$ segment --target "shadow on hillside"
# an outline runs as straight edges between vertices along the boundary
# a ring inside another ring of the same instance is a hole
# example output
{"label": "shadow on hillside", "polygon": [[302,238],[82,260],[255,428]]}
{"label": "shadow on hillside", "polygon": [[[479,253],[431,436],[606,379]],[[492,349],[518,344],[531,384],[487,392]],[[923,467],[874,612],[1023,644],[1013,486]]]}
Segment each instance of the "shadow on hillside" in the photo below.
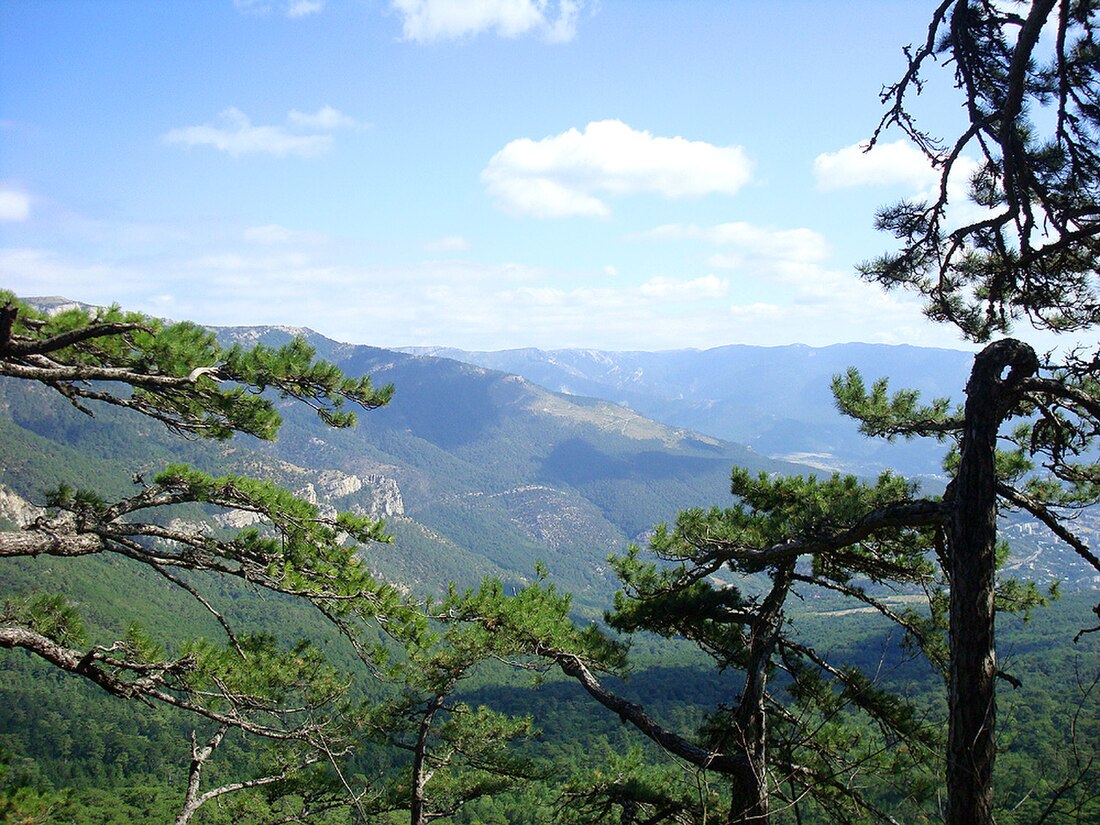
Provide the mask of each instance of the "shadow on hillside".
{"label": "shadow on hillside", "polygon": [[376,371],[376,377],[395,384],[396,391],[389,405],[370,414],[388,426],[409,430],[416,436],[445,449],[454,449],[475,442],[484,437],[486,431],[499,424],[505,407],[500,396],[502,391],[494,377],[480,374],[474,369],[449,362],[437,363],[419,363],[414,361],[403,363],[396,369]]}
{"label": "shadow on hillside", "polygon": [[609,455],[582,438],[574,438],[562,442],[553,448],[542,461],[539,469],[542,480],[549,482],[561,482],[574,486],[581,486],[595,481],[621,479],[657,481],[694,478],[713,472],[728,473],[731,459],[725,456],[707,457],[681,455],[658,450],[649,450],[622,456]]}

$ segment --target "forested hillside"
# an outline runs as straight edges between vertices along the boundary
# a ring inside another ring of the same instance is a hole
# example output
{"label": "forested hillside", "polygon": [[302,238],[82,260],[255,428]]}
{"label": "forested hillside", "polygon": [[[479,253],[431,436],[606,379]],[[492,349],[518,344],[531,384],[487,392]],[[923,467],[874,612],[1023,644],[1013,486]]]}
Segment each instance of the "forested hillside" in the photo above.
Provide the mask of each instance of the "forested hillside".
{"label": "forested hillside", "polygon": [[[614,404],[553,393],[512,375],[462,365],[446,359],[416,358],[386,350],[339,344],[309,333],[307,341],[349,375],[366,374],[400,387],[391,402],[349,430],[327,430],[304,409],[282,403],[285,420],[279,440],[269,445],[238,440],[224,446],[177,440],[152,423],[106,411],[91,420],[45,390],[7,382],[0,389],[5,400],[5,485],[22,496],[41,503],[41,491],[66,480],[124,493],[134,473],[150,472],[171,461],[185,461],[210,470],[258,473],[332,507],[350,507],[384,518],[403,549],[380,548],[370,563],[411,586],[441,590],[449,580],[472,586],[484,575],[500,575],[513,584],[529,580],[537,560],[545,563],[554,578],[587,603],[604,603],[615,586],[605,557],[691,504],[726,504],[730,466],[775,472],[797,468],[709,436],[661,425]],[[220,330],[222,340],[278,346],[294,340],[291,331],[270,328]],[[57,461],[38,460],[56,454]]]}
{"label": "forested hillside", "polygon": [[[1100,818],[1100,0],[942,0],[919,16],[895,74],[869,81],[862,62],[882,46],[874,24],[912,26],[907,5],[627,4],[532,0],[329,4],[322,0],[237,0],[231,4],[0,4],[1,130],[0,221],[17,239],[1,246],[0,382],[0,817],[6,823],[586,825],[1084,825]],[[877,341],[965,342],[968,352],[907,346],[728,347],[726,341],[847,341],[849,328]],[[350,345],[299,327],[206,324],[320,323],[367,342],[460,343],[487,351]],[[489,350],[516,344],[609,341],[673,350]],[[862,127],[847,122],[855,88],[879,107]],[[332,93],[362,110],[290,108]],[[381,17],[401,24],[401,35],[363,37]],[[885,250],[851,227],[854,216],[888,238]],[[874,186],[884,195],[874,214],[853,190]]]}
{"label": "forested hillside", "polygon": [[[310,342],[349,374],[367,374],[398,387],[389,406],[370,412],[355,430],[332,430],[286,400],[277,403],[286,419],[280,439],[272,444],[238,438],[223,444],[174,438],[157,422],[106,408],[90,418],[44,387],[6,380],[0,434],[8,521],[34,519],[27,502],[44,503],[43,491],[64,482],[123,497],[168,462],[269,477],[324,507],[354,510],[383,518],[395,542],[361,548],[370,566],[409,592],[442,594],[452,581],[464,588],[492,575],[514,590],[532,583],[541,564],[559,587],[574,594],[574,616],[588,622],[610,607],[615,575],[606,555],[623,553],[631,539],[647,542],[649,528],[691,504],[728,502],[729,467],[799,471],[711,437],[658,424],[614,404],[553,393],[514,376],[439,359],[343,345],[309,334]],[[176,815],[193,722],[177,710],[118,701],[78,679],[9,651],[2,666],[5,815],[74,822],[159,821]],[[644,777],[671,793],[690,793],[687,777],[559,673],[532,679],[499,666],[472,671],[457,695],[507,714],[530,715],[540,733],[516,747],[541,767],[522,790],[503,790],[468,804],[450,822],[548,822],[593,815],[608,771]],[[1093,596],[1085,577],[1026,626],[1011,622],[1002,627],[1006,671],[1021,684],[1002,705],[1015,730],[1001,768],[1001,803],[1023,824],[1082,766],[1098,723],[1091,680],[1096,674],[1096,636],[1070,643]],[[107,645],[134,624],[163,643],[220,636],[219,620],[186,593],[122,558],[41,559],[7,562],[8,598],[45,589],[63,595],[82,614],[92,640]],[[875,674],[876,689],[898,692],[932,726],[942,717],[943,683],[875,609],[820,589],[786,617],[833,665]],[[606,683],[681,735],[691,735],[704,717],[739,691],[737,673],[715,672],[685,641],[644,636],[636,640],[631,677]],[[215,576],[197,573],[191,579],[233,627],[285,639],[309,638],[339,670],[355,675],[353,693],[368,702],[385,690],[321,614],[291,597],[236,590]],[[405,759],[381,740],[367,739],[342,764],[368,785],[401,769]],[[876,785],[871,797],[915,817],[932,804],[938,780],[933,772],[908,779],[902,796]],[[265,758],[238,734],[227,737],[212,775],[262,772]],[[220,330],[222,340],[280,346],[293,340],[292,331],[268,328]],[[240,526],[239,518],[192,505],[174,516],[228,530]],[[198,821],[219,822],[248,815],[248,796],[197,813]],[[899,612],[922,601],[919,589],[879,591],[884,606]],[[767,580],[756,574],[740,579],[719,571],[713,580],[751,592],[766,592]],[[1018,536],[1013,558],[1035,561],[1038,535]],[[1086,811],[1090,794],[1066,785],[1066,810]],[[809,803],[796,811],[801,822],[825,821]],[[1048,584],[1050,570],[1023,569]],[[797,821],[780,811],[774,822]]]}
{"label": "forested hillside", "polygon": [[624,352],[522,349],[493,352],[473,352],[444,348],[419,348],[410,351],[444,357],[520,375],[537,384],[565,393],[614,401],[661,422],[751,446],[756,451],[833,470],[873,475],[887,466],[911,476],[944,477],[934,442],[921,439],[892,444],[866,439],[837,410],[829,388],[832,377],[856,366],[870,380],[887,377],[894,386],[919,390],[924,396],[954,398],[965,381],[971,355],[963,351],[854,343],[821,347],[798,346],[766,347],[744,345],[695,350],[656,352]]}

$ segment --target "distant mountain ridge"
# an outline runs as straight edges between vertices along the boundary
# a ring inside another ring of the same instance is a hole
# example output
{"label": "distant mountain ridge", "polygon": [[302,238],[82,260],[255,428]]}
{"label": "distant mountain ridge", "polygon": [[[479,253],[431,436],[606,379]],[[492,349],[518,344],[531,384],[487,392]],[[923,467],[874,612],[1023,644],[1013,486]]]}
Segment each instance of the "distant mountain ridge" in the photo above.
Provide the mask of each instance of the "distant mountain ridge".
{"label": "distant mountain ridge", "polygon": [[436,347],[402,349],[413,354],[447,358],[522,375],[530,381],[563,393],[601,398],[619,403],[655,420],[750,446],[761,454],[830,469],[871,474],[889,466],[909,475],[938,475],[943,450],[928,441],[890,445],[861,436],[854,422],[836,412],[830,390],[831,379],[854,365],[868,382],[888,376],[892,388],[916,388],[927,398],[950,397],[959,402],[973,356],[964,351],[855,343],[817,348],[800,345],[776,347],[733,345],[704,350],[610,352],[592,349],[475,351]]}
{"label": "distant mountain ridge", "polygon": [[[812,473],[812,462],[872,473],[876,462],[905,469],[896,457],[906,449],[934,468],[942,445],[877,445],[833,410],[828,379],[852,363],[862,367],[868,380],[890,373],[895,387],[916,386],[939,396],[963,386],[971,357],[960,352],[860,345],[829,347],[726,347],[715,350],[642,353],[525,350],[477,354],[483,365],[458,360],[459,350],[401,351],[341,343],[302,328],[267,326],[216,329],[223,342],[280,345],[301,334],[326,358],[351,375],[370,374],[377,384],[395,384],[395,399],[386,407],[363,415],[352,430],[326,430],[302,405],[284,404],[285,425],[274,444],[239,438],[225,445],[179,441],[154,423],[108,410],[89,420],[48,389],[0,381],[0,483],[34,503],[43,489],[64,481],[95,486],[114,496],[132,490],[131,476],[179,459],[213,471],[263,475],[322,505],[382,515],[396,544],[365,549],[370,564],[389,579],[432,590],[452,580],[467,586],[490,574],[519,585],[543,561],[560,584],[589,606],[604,605],[616,582],[605,561],[609,553],[622,553],[631,541],[644,543],[649,529],[687,507],[729,506],[729,473],[733,465],[770,473]],[[1014,532],[1014,565],[1041,579],[1081,580],[1089,575],[1040,530],[1023,523]],[[752,448],[719,436],[723,430],[748,433]],[[1083,523],[1100,535],[1100,518],[1082,513]],[[800,454],[808,464],[779,460],[782,455]]]}
{"label": "distant mountain ridge", "polygon": [[[357,430],[331,435],[354,438],[364,451],[382,446],[404,491],[408,514],[470,547],[480,548],[493,564],[522,573],[525,554],[552,548],[541,560],[566,564],[584,592],[593,595],[608,583],[605,555],[625,548],[624,538],[643,543],[650,528],[687,507],[729,506],[728,478],[733,465],[766,472],[822,474],[820,468],[788,459],[807,458],[803,453],[764,455],[765,445],[821,446],[832,467],[872,475],[887,466],[914,476],[927,466],[929,487],[944,481],[938,470],[945,446],[925,439],[896,445],[866,438],[834,408],[830,388],[831,376],[857,365],[868,383],[886,374],[895,388],[915,387],[928,397],[950,396],[965,385],[973,356],[962,351],[851,343],[818,349],[798,345],[774,348],[740,346],[661,353],[612,353],[590,350],[518,350],[527,362],[571,371],[575,384],[547,390],[533,369],[520,371],[417,351],[397,351],[337,343],[314,333],[307,336],[319,353],[352,374],[370,373],[378,383],[394,383],[398,391],[388,407],[363,416]],[[1035,523],[1010,520],[1015,547],[1008,568],[1036,580],[1100,586],[1094,571]],[[621,388],[658,386],[671,413],[664,421],[642,408],[661,410],[661,400],[643,405],[649,391],[636,390],[632,406],[596,395],[601,384],[581,368],[589,365],[622,379]],[[736,426],[768,425],[749,447],[718,435],[711,421]],[[409,465],[423,466],[425,444],[447,454],[446,478],[429,477]],[[1100,535],[1100,511],[1081,513],[1080,528]],[[278,342],[290,333],[266,327]],[[510,546],[496,541],[506,535],[518,536]],[[698,400],[705,393],[719,397],[715,403]],[[502,356],[500,366],[519,366]]]}
{"label": "distant mountain ridge", "polygon": [[225,343],[281,345],[303,334],[322,356],[352,375],[370,374],[378,385],[393,383],[398,389],[389,406],[359,416],[359,425],[349,430],[325,429],[303,405],[278,401],[286,422],[273,444],[239,437],[224,445],[174,439],[156,423],[115,410],[102,410],[91,420],[47,388],[13,381],[0,382],[0,483],[31,502],[42,502],[42,490],[63,482],[92,486],[113,497],[133,491],[131,477],[156,471],[170,461],[184,461],[216,473],[234,472],[268,477],[320,505],[380,514],[395,539],[394,545],[364,548],[371,566],[391,580],[429,589],[476,584],[483,575],[494,575],[517,585],[529,579],[539,561],[582,603],[604,605],[616,584],[605,559],[688,506],[729,505],[729,472],[735,464],[766,472],[798,472],[807,468],[768,459],[747,448],[698,433],[652,421],[618,404],[551,392],[519,376],[439,358],[421,357],[373,347],[343,344],[297,327],[241,327],[216,330]]}

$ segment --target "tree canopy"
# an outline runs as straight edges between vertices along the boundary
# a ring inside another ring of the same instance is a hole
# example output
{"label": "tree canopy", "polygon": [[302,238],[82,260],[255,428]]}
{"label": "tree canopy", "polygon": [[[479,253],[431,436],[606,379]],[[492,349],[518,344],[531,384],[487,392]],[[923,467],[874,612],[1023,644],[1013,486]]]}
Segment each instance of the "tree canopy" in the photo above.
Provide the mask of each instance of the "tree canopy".
{"label": "tree canopy", "polygon": [[[287,784],[327,764],[333,770],[306,796],[319,807],[354,804],[361,814],[407,810],[414,825],[453,814],[465,803],[539,773],[507,746],[532,734],[534,720],[467,703],[455,694],[485,659],[543,672],[553,668],[698,776],[721,775],[725,787],[693,795],[632,753],[613,761],[613,771],[566,790],[573,809],[604,821],[710,821],[717,805],[728,823],[764,822],[780,808],[845,822],[890,821],[928,808],[928,770],[942,771],[948,791],[942,815],[949,825],[992,825],[996,807],[997,679],[1020,682],[996,660],[996,611],[1029,609],[1043,601],[1035,587],[998,577],[998,516],[1017,510],[1039,522],[1100,574],[1100,556],[1075,526],[1074,514],[1100,503],[1100,356],[1091,338],[1100,319],[1100,53],[1097,0],[940,0],[900,79],[881,92],[885,110],[869,146],[893,128],[908,136],[940,174],[933,197],[886,206],[876,222],[898,245],[859,267],[864,279],[920,294],[926,314],[980,345],[961,404],[866,382],[855,370],[834,379],[836,405],[871,437],[931,437],[946,445],[947,489],[934,495],[889,472],[876,479],[753,476],[734,469],[731,507],[683,511],[672,526],[658,526],[648,546],[610,559],[622,587],[603,624],[579,625],[569,598],[542,579],[508,596],[498,580],[432,605],[413,604],[400,589],[373,576],[356,554],[357,544],[387,540],[381,523],[357,513],[330,514],[266,481],[171,464],[123,498],[61,485],[47,494],[43,511],[20,531],[0,533],[0,558],[117,556],[152,572],[202,606],[225,631],[219,644],[196,638],[170,650],[135,625],[110,644],[91,644],[75,606],[48,591],[6,600],[0,618],[0,647],[20,649],[115,696],[179,708],[204,721],[210,734],[194,735],[180,824],[205,802],[237,790]],[[88,416],[105,406],[137,413],[189,438],[275,437],[280,424],[274,398],[308,405],[329,427],[351,426],[355,409],[375,410],[392,394],[318,359],[307,344],[224,348],[203,328],[110,309],[41,314],[6,292],[0,298],[0,376],[45,385]],[[868,672],[833,660],[791,619],[790,600],[827,593],[886,618],[946,681],[946,737],[903,695],[888,691]],[[309,602],[347,639],[367,669],[402,686],[382,702],[353,705],[346,680],[313,645],[239,632],[207,598],[200,573]],[[736,683],[689,733],[627,697],[612,680],[627,669],[626,646],[611,634],[651,634],[693,644]],[[363,737],[410,754],[406,772],[368,794],[352,788],[337,763]],[[269,772],[209,787],[207,764],[233,730],[274,745]],[[936,65],[949,66],[964,118],[957,135],[935,137],[912,112]],[[185,507],[245,512],[256,524],[221,530],[174,518]],[[1026,341],[1005,337],[1020,325],[1066,335],[1067,346],[1041,357]],[[1061,796],[1096,779],[1094,760],[1049,791],[1048,813]],[[869,776],[897,780],[889,809],[860,783]],[[924,598],[920,608],[898,609],[882,595],[901,591]],[[967,201],[953,202],[954,182],[965,173]],[[393,659],[376,631],[401,645]]]}
{"label": "tree canopy", "polygon": [[[863,276],[886,286],[917,290],[931,319],[955,325],[964,337],[983,343],[1023,321],[1036,328],[1061,333],[1089,332],[1100,322],[1100,214],[1097,204],[1100,193],[1100,65],[1096,31],[1098,8],[1093,0],[1040,0],[1008,4],[979,0],[943,0],[934,11],[924,42],[906,51],[909,66],[900,80],[882,90],[886,111],[871,144],[889,127],[899,127],[926,155],[940,173],[939,195],[930,201],[907,201],[881,210],[877,225],[900,240],[900,248],[862,265]],[[1100,354],[1073,345],[1041,361],[1031,346],[1014,338],[993,341],[976,356],[964,407],[952,412],[944,401],[920,408],[911,392],[888,397],[884,384],[868,394],[854,375],[836,383],[838,404],[872,436],[948,435],[956,446],[947,463],[953,477],[944,499],[951,511],[945,526],[945,568],[951,588],[949,733],[947,772],[949,824],[993,822],[993,765],[996,748],[994,606],[997,511],[1016,509],[1029,513],[1100,571],[1100,559],[1073,527],[1073,512],[1100,501],[1100,466],[1095,461],[1100,422]],[[936,61],[950,63],[966,116],[962,132],[945,140],[930,135],[910,112]],[[968,181],[969,205],[949,204],[949,183],[969,159],[977,164]]]}
{"label": "tree canopy", "polygon": [[[1095,3],[1090,0],[1037,0],[1007,4],[986,0],[940,0],[922,42],[906,49],[909,64],[901,79],[882,90],[885,113],[871,141],[872,146],[888,128],[898,128],[922,150],[941,174],[935,199],[906,201],[880,211],[877,225],[901,241],[900,248],[862,266],[864,276],[889,288],[902,285],[923,295],[930,318],[953,324],[972,340],[984,341],[1009,331],[1014,322],[1022,319],[1039,328],[1062,332],[1085,330],[1100,322],[1100,294],[1095,265],[1100,229],[1100,86]],[[936,63],[951,64],[966,116],[962,132],[944,139],[929,133],[911,112],[912,99],[920,93]],[[949,180],[969,172],[969,197],[974,211],[949,202]]]}
{"label": "tree canopy", "polygon": [[[989,343],[975,358],[963,406],[904,390],[891,394],[885,379],[869,389],[854,370],[834,381],[836,404],[871,437],[930,436],[950,446],[945,465],[952,478],[942,496],[923,495],[902,480],[883,477],[875,487],[837,478],[825,483],[798,478],[753,481],[735,469],[732,491],[740,503],[730,511],[682,512],[674,530],[658,528],[651,548],[662,564],[643,562],[637,550],[614,562],[624,586],[608,622],[625,631],[646,630],[693,640],[714,657],[718,666],[739,668],[745,677],[741,694],[707,726],[710,746],[674,737],[639,709],[611,694],[575,660],[558,660],[593,696],[681,758],[731,777],[730,822],[762,821],[768,817],[767,795],[805,778],[783,761],[791,746],[767,741],[767,717],[790,715],[765,689],[772,670],[786,670],[795,698],[821,694],[799,686],[813,666],[849,689],[844,677],[784,632],[783,604],[796,583],[811,584],[875,603],[852,579],[898,585],[925,582],[930,599],[925,617],[893,616],[947,676],[946,820],[953,825],[993,822],[993,765],[996,748],[995,679],[1016,679],[998,668],[994,642],[996,609],[1026,609],[1042,600],[1034,587],[997,579],[997,513],[1015,509],[1031,514],[1100,573],[1100,558],[1074,530],[1073,513],[1100,502],[1100,354],[1075,347],[1042,360],[1025,342],[1006,338]],[[871,148],[890,127],[903,130],[941,174],[936,197],[886,207],[877,224],[900,241],[900,248],[862,265],[861,275],[886,287],[914,289],[923,297],[929,318],[954,325],[965,338],[984,343],[1022,321],[1042,330],[1080,334],[1100,322],[1100,282],[1097,275],[1100,179],[1097,4],[1086,0],[1044,0],[1007,4],[985,0],[944,0],[935,8],[924,42],[906,50],[907,71],[881,94],[886,111],[870,141]],[[960,135],[943,141],[927,133],[910,111],[935,62],[951,64],[967,118]],[[737,586],[715,586],[714,576],[766,574],[769,583],[757,598],[745,600]],[[950,181],[971,163],[967,204],[949,203]],[[934,624],[948,601],[946,650]],[[826,770],[805,786],[810,795],[828,787]],[[839,796],[849,805],[860,797],[850,788]],[[923,565],[931,558],[939,567],[935,575]],[[808,574],[796,564],[800,558],[810,561]]]}
{"label": "tree canopy", "polygon": [[[21,649],[116,696],[176,707],[216,725],[204,745],[195,742],[185,801],[177,822],[187,822],[202,803],[232,790],[281,782],[323,759],[329,762],[351,749],[355,713],[347,701],[347,683],[310,644],[239,633],[202,593],[201,572],[309,601],[338,628],[367,662],[380,662],[383,654],[370,628],[380,625],[396,637],[418,634],[423,616],[393,586],[376,579],[354,553],[358,543],[388,540],[380,521],[353,513],[323,514],[318,507],[271,483],[242,476],[216,476],[179,464],[168,466],[149,481],[135,476],[136,494],[109,502],[99,492],[62,485],[46,494],[43,512],[18,531],[0,533],[0,558],[113,554],[143,566],[191,597],[217,619],[225,633],[224,645],[196,638],[171,652],[134,624],[125,638],[89,647],[81,615],[61,596],[43,592],[6,600],[0,623],[0,647]],[[190,323],[171,324],[114,308],[42,314],[7,293],[0,314],[0,375],[39,383],[58,392],[83,414],[94,415],[97,404],[122,408],[163,423],[170,431],[191,437],[223,440],[237,434],[274,439],[281,421],[271,394],[309,405],[329,426],[350,427],[356,419],[346,404],[370,410],[388,402],[393,388],[374,389],[368,377],[352,379],[322,360],[300,338],[285,347],[221,348],[212,332]],[[283,754],[273,774],[200,791],[201,771],[230,728],[279,745]],[[250,514],[253,524],[233,531],[174,516],[184,504]]]}

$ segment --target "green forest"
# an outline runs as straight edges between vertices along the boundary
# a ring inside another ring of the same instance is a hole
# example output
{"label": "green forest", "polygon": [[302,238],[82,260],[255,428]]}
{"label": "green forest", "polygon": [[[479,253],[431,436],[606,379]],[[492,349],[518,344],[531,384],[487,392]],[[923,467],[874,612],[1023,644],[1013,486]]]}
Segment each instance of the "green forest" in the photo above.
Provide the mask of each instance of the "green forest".
{"label": "green forest", "polygon": [[[3,659],[3,809],[6,822],[172,822],[180,809],[192,730],[201,736],[212,727],[171,709],[121,701],[96,687],[27,657],[8,653]],[[1025,619],[1003,621],[998,642],[999,655],[1023,684],[998,694],[998,708],[1003,727],[996,777],[998,822],[1035,823],[1052,807],[1046,822],[1089,823],[1098,813],[1095,772],[1082,775],[1100,740],[1100,715],[1096,692],[1098,646],[1088,638],[1068,644],[1096,599],[1086,591],[1068,593]],[[595,707],[576,685],[560,676],[517,675],[498,666],[472,673],[455,697],[474,707],[484,705],[533,722],[533,734],[512,746],[539,767],[533,778],[471,802],[445,821],[458,823],[621,822],[618,809],[576,806],[571,800],[609,780],[623,784],[630,776],[679,793],[695,803],[701,777],[668,757],[612,714]],[[839,600],[792,617],[810,636],[826,641],[833,660],[878,674],[880,687],[906,695],[935,724],[942,725],[945,690],[942,678],[903,648],[887,621],[845,612]],[[625,697],[644,703],[664,722],[690,735],[702,717],[737,690],[736,675],[716,673],[691,646],[647,636],[634,642],[631,675],[614,685]],[[70,601],[140,622],[153,635],[186,638],[215,636],[218,628],[183,596],[131,565],[97,560],[78,572],[64,571],[65,589]],[[226,614],[240,628],[259,627],[287,639],[310,638],[324,650],[326,659],[354,675],[357,689],[369,691],[373,680],[356,665],[354,654],[311,610],[284,597],[251,604],[223,587]],[[940,780],[932,762],[877,789],[887,810],[907,810],[905,822],[934,821]],[[242,791],[197,814],[198,822],[279,821],[296,803],[259,793],[250,799]],[[341,767],[367,787],[401,771],[408,760],[381,742],[364,742]],[[211,772],[212,778],[261,775],[269,758],[258,744],[242,736],[227,740]],[[42,576],[56,582],[62,571],[40,558],[8,578],[14,591],[41,589]],[[807,806],[771,815],[779,823],[831,821]],[[897,808],[899,795],[921,793],[909,808]],[[346,809],[328,815],[333,822],[356,821]],[[375,821],[407,822],[407,814],[394,813]],[[106,625],[104,636],[114,639],[125,627]],[[715,782],[708,790],[719,797],[723,789]],[[1052,799],[1065,786],[1060,805]]]}
{"label": "green forest", "polygon": [[[832,378],[835,405],[867,438],[935,440],[947,481],[933,491],[888,469],[873,477],[812,472],[697,436],[688,438],[602,402],[568,399],[468,368],[435,372],[443,416],[423,384],[406,386],[416,403],[396,409],[403,388],[318,350],[305,336],[258,339],[121,309],[72,306],[53,313],[8,291],[0,292],[0,460],[5,521],[0,528],[0,812],[5,823],[630,823],[947,823],[951,825],[1067,825],[1100,821],[1100,613],[1094,521],[1100,493],[1100,353],[1076,348],[1042,354],[1010,334],[1014,324],[1088,336],[1100,322],[1100,48],[1096,2],[945,0],[933,11],[926,41],[906,51],[908,71],[881,94],[885,113],[872,141],[896,127],[931,158],[942,178],[938,196],[883,207],[875,220],[897,247],[861,265],[863,279],[920,296],[927,315],[980,346],[955,402],[865,379],[855,367]],[[1067,584],[1006,572],[1008,525],[1026,517],[1091,572]],[[932,62],[949,61],[970,123],[949,141],[931,138],[910,112]],[[948,219],[948,180],[964,149],[980,157],[967,194],[979,217],[957,226]],[[362,476],[291,463],[305,454],[367,468]],[[405,512],[396,480],[439,496]],[[349,456],[350,432],[379,441]],[[643,520],[672,503],[675,510],[663,524]],[[1054,31],[1054,50],[1039,48],[1042,30]],[[594,545],[613,551],[591,564]]]}

